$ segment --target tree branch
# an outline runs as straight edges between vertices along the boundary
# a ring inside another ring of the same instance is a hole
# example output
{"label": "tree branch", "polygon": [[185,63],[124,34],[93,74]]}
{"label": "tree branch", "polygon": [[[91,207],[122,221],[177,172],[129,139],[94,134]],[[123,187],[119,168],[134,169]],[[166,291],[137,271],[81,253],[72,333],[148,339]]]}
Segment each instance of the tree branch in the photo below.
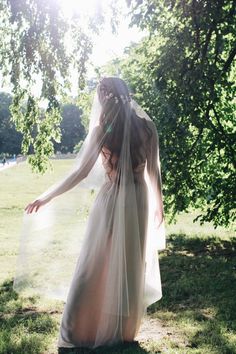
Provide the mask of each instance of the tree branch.
{"label": "tree branch", "polygon": [[212,25],[209,30],[207,34],[206,33],[206,38],[203,49],[202,50],[202,54],[201,63],[203,63],[204,59],[205,59],[209,43],[210,43],[211,37],[214,29],[213,25],[216,23],[213,21]]}
{"label": "tree branch", "polygon": [[233,166],[236,168],[235,153],[235,152],[232,146],[233,146],[233,141],[232,143],[229,137],[225,131],[220,121],[219,115],[218,114],[213,104],[212,103],[212,107],[211,107],[213,111],[219,126],[220,131],[223,136],[226,143],[226,147],[227,147],[232,159]]}
{"label": "tree branch", "polygon": [[235,42],[235,47],[234,47],[229,55],[228,59],[226,61],[222,70],[222,74],[226,72],[227,72],[227,71],[231,65],[232,61],[233,63],[234,58],[236,55],[236,44]]}
{"label": "tree branch", "polygon": [[199,131],[198,135],[196,139],[192,145],[189,151],[193,152],[191,151],[193,151],[195,147],[203,132],[203,128],[204,129],[202,126],[199,130]]}

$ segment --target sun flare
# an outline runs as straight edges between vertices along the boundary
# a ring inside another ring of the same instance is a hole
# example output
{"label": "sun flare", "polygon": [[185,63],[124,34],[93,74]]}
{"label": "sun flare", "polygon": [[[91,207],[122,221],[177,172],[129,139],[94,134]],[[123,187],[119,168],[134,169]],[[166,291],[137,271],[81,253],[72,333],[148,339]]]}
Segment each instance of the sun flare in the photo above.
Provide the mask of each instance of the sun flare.
{"label": "sun flare", "polygon": [[67,17],[71,17],[76,14],[77,15],[89,17],[93,17],[94,16],[96,12],[98,12],[101,7],[108,6],[111,1],[112,0],[102,0],[104,1],[98,0],[58,0],[62,9],[62,10]]}
{"label": "sun flare", "polygon": [[[92,68],[103,65],[110,60],[122,55],[124,48],[132,42],[137,42],[143,37],[143,33],[138,29],[134,27],[129,27],[129,20],[128,9],[125,1],[117,3],[118,24],[116,34],[113,33],[111,27],[111,20],[114,15],[113,10],[114,0],[57,0],[64,15],[69,21],[74,17],[79,18],[80,27],[91,36],[93,44],[93,48],[89,63],[91,67],[91,73],[95,70]],[[102,23],[99,29],[99,33],[90,31],[90,20],[100,20],[100,14],[103,19]],[[66,44],[70,43],[69,38]]]}

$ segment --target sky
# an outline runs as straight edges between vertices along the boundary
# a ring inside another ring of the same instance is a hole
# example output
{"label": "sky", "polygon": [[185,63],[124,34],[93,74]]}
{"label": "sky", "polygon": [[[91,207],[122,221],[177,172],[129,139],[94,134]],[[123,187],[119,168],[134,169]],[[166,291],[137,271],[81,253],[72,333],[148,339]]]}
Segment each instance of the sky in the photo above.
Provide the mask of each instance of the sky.
{"label": "sky", "polygon": [[[109,3],[113,0],[57,0],[60,1],[63,9],[65,5],[65,12],[70,16],[73,11],[78,11],[87,14],[91,16],[93,12],[99,4],[99,6],[103,6],[103,11],[105,11],[105,19],[107,16],[108,20],[104,25],[104,28],[95,39],[94,44],[93,52],[91,56],[89,61],[92,65],[97,66],[101,66],[113,59],[119,57],[123,54],[124,49],[132,42],[139,42],[144,35],[144,32],[142,32],[136,27],[129,27],[130,17],[128,14],[129,10],[127,7],[125,0],[119,0],[115,3],[120,7],[121,15],[116,34],[113,34],[111,30],[111,26],[109,22],[111,14],[109,8]],[[93,71],[91,66],[88,71],[92,77]],[[70,10],[68,7],[68,4],[71,4]]]}
{"label": "sky", "polygon": [[[135,27],[129,28],[130,17],[128,15],[129,10],[126,4],[126,0],[119,0],[115,1],[115,5],[119,7],[121,14],[120,22],[119,22],[117,34],[115,35],[111,33],[111,28],[109,21],[112,14],[109,8],[109,5],[113,0],[58,0],[65,15],[69,18],[75,13],[84,15],[84,19],[87,16],[93,16],[96,11],[102,10],[108,20],[103,31],[100,32],[95,42],[93,54],[91,60],[93,64],[99,66],[116,57],[122,55],[124,48],[130,44],[130,42],[138,42],[144,34]],[[85,24],[86,26],[86,19]]]}
{"label": "sky", "polygon": [[116,35],[111,33],[108,28],[100,34],[94,46],[93,53],[91,57],[91,60],[95,65],[100,66],[104,64],[110,60],[122,55],[124,48],[128,46],[132,42],[138,42],[142,38],[143,34],[136,28],[129,28],[127,19],[122,21],[119,25],[118,30]]}

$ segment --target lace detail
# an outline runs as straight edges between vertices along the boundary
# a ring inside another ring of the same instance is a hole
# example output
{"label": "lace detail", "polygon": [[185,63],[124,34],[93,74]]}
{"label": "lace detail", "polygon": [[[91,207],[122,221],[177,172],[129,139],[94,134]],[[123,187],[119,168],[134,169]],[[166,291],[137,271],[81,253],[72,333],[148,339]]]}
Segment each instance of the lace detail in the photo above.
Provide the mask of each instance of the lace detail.
{"label": "lace detail", "polygon": [[[111,154],[110,150],[103,146],[102,151],[102,161],[106,174],[110,181],[115,182],[116,182],[117,174],[117,170],[116,168],[118,160],[119,159],[116,154],[113,154],[110,162],[110,158]],[[134,177],[134,182],[141,182],[144,178],[144,170],[146,165],[146,161],[144,161],[137,166],[133,169]]]}

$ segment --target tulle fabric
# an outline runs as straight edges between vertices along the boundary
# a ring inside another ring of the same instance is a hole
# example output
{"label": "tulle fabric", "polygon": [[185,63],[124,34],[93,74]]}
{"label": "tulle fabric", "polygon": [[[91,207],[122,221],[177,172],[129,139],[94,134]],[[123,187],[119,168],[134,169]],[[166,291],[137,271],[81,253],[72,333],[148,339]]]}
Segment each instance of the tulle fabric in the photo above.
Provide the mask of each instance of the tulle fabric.
{"label": "tulle fabric", "polygon": [[[61,322],[58,347],[74,347],[85,346],[94,348],[101,345],[107,345],[126,340],[133,340],[138,331],[142,317],[145,313],[147,306],[162,298],[162,291],[158,255],[158,251],[166,247],[164,219],[157,228],[154,218],[154,210],[163,208],[158,136],[155,126],[148,116],[134,100],[123,102],[123,112],[125,116],[121,151],[114,171],[108,175],[109,167],[108,162],[102,153],[104,139],[109,132],[101,129],[99,118],[102,110],[97,94],[95,94],[90,120],[89,132],[71,172],[63,179],[38,198],[53,198],[50,202],[40,209],[38,213],[24,215],[17,269],[14,281],[14,289],[23,295],[41,294],[66,301]],[[152,132],[146,161],[133,169],[130,151],[130,134],[132,127],[131,115],[134,110],[140,118],[145,119]],[[120,103],[112,107],[113,124],[119,115]]]}

